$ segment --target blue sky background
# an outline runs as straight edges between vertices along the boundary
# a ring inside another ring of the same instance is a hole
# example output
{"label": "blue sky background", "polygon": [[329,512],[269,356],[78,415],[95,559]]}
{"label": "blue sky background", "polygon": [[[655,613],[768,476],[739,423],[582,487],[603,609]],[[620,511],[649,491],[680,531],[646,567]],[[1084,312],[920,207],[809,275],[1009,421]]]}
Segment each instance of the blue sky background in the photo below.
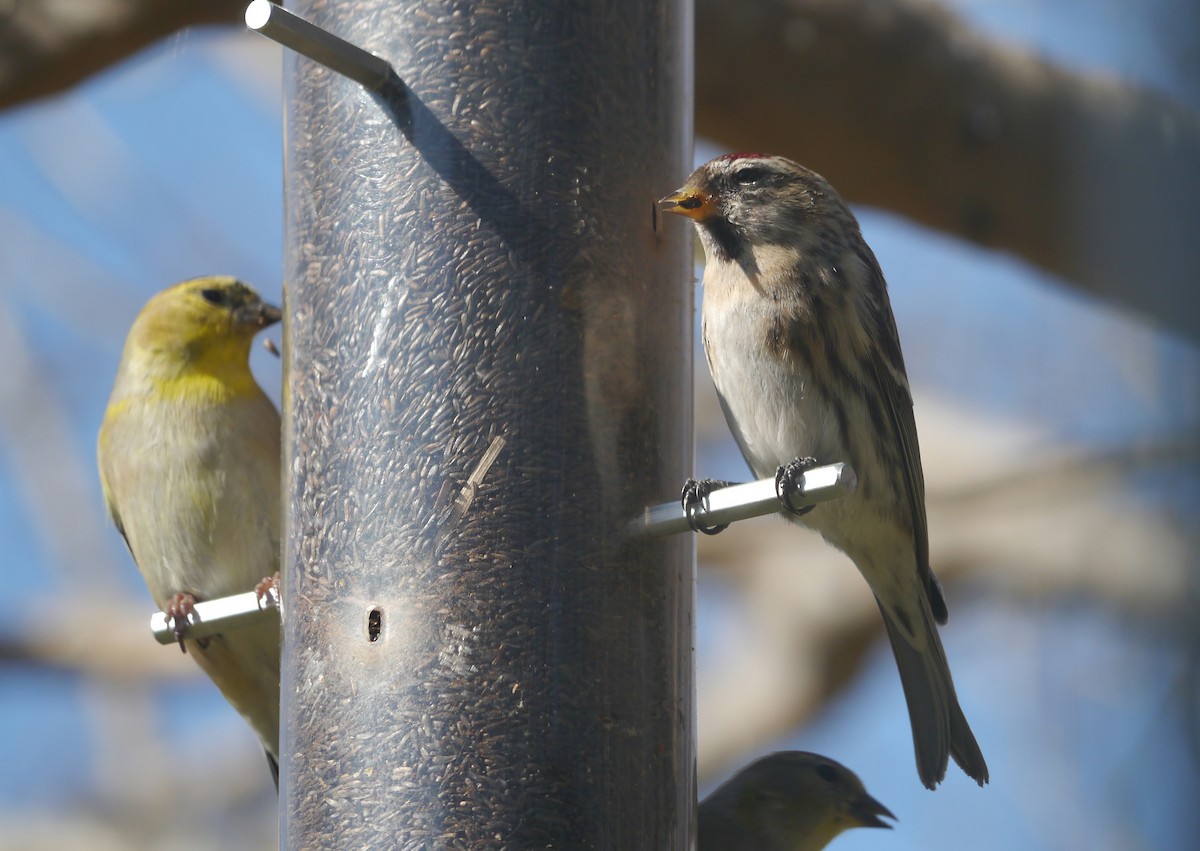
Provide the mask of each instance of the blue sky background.
{"label": "blue sky background", "polygon": [[[0,115],[0,363],[0,533],[6,543],[0,574],[0,637],[14,634],[31,620],[86,632],[88,607],[122,599],[134,619],[152,611],[149,595],[103,516],[93,460],[95,436],[127,326],[147,297],[171,282],[214,271],[240,276],[277,300],[282,252],[281,128],[277,49],[248,32],[209,30],[177,36],[63,96]],[[981,595],[955,600],[953,625],[944,635],[960,693],[991,765],[993,784],[982,792],[955,770],[936,794],[916,783],[908,726],[890,652],[876,647],[864,676],[804,730],[762,748],[796,747],[828,753],[853,767],[900,819],[897,831],[854,831],[836,841],[835,849],[1175,849],[1196,844],[1198,791],[1194,708],[1194,658],[1171,620],[1140,617],[1074,600],[1048,600],[1032,606]],[[916,391],[1004,420],[1033,424],[1049,439],[1099,449],[1128,446],[1195,428],[1200,407],[1200,359],[1195,348],[1061,287],[1017,259],[967,246],[876,211],[859,210],[863,229],[887,274]],[[188,803],[178,835],[142,847],[267,847],[273,840],[272,794],[253,737],[205,680],[168,675],[158,687],[91,682],[68,673],[6,663],[0,671],[0,848],[42,847],[17,826],[83,814],[102,822],[138,805],[145,787],[172,783],[157,772],[175,770]],[[1120,73],[1200,108],[1197,15],[1181,3],[961,0],[955,5],[986,31],[1035,47],[1067,64]],[[743,617],[716,581],[702,572],[698,645],[701,679]],[[1193,519],[1199,491],[1195,468],[1151,471],[1130,483],[1132,500]],[[245,780],[248,804],[232,815],[188,788],[181,765]],[[709,476],[745,477],[736,449],[725,436],[698,443],[697,467]],[[256,349],[254,368],[278,400],[278,362]],[[146,729],[170,743],[169,757],[131,745]],[[697,160],[717,152],[699,143]]]}

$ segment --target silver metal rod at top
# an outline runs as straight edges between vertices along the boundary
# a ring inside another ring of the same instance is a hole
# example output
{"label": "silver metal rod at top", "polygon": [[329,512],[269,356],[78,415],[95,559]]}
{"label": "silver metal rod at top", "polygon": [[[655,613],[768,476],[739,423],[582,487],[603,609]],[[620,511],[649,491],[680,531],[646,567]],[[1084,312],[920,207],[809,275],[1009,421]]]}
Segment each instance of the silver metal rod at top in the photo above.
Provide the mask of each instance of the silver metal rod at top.
{"label": "silver metal rod at top", "polygon": [[291,13],[269,0],[254,0],[246,7],[245,20],[247,27],[338,73],[355,81],[372,91],[381,91],[400,82],[394,70],[387,61]]}

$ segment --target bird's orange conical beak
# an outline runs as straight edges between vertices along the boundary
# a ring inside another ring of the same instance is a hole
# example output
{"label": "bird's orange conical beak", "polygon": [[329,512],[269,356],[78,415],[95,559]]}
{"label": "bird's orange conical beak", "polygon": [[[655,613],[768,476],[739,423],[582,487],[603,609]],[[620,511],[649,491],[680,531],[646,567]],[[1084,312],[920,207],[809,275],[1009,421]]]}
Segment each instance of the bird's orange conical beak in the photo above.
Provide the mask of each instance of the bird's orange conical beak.
{"label": "bird's orange conical beak", "polygon": [[661,199],[658,203],[663,211],[684,216],[698,222],[703,222],[714,214],[717,208],[716,200],[706,192],[685,186],[673,193]]}

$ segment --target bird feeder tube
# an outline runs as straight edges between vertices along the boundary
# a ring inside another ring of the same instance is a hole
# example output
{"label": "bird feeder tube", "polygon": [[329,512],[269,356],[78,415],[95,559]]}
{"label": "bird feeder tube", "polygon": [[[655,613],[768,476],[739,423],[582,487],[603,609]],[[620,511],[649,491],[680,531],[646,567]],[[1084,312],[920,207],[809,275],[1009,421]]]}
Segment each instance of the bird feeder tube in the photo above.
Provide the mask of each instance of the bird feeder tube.
{"label": "bird feeder tube", "polygon": [[690,464],[693,288],[690,243],[682,229],[662,228],[654,203],[690,169],[690,5],[663,0],[415,2],[297,0],[288,7],[297,17],[385,61],[405,83],[381,89],[285,51],[284,496],[281,845],[307,848],[689,848],[694,817],[693,544],[690,536],[631,538],[625,524],[648,503],[678,486]]}

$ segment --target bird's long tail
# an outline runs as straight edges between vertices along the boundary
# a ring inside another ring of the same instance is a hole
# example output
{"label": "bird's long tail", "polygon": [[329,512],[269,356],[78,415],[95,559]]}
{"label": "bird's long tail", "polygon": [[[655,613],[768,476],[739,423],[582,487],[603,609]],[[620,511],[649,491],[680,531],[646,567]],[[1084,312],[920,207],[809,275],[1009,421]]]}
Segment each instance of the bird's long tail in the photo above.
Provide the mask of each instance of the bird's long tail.
{"label": "bird's long tail", "polygon": [[[894,653],[910,716],[919,777],[925,786],[932,789],[943,779],[951,755],[964,772],[982,786],[989,780],[987,765],[957,699],[946,657],[929,607],[922,602],[919,615],[911,625],[920,648],[910,641],[892,613],[880,602],[880,607]],[[902,616],[904,620],[912,620],[917,611],[909,608]]]}

